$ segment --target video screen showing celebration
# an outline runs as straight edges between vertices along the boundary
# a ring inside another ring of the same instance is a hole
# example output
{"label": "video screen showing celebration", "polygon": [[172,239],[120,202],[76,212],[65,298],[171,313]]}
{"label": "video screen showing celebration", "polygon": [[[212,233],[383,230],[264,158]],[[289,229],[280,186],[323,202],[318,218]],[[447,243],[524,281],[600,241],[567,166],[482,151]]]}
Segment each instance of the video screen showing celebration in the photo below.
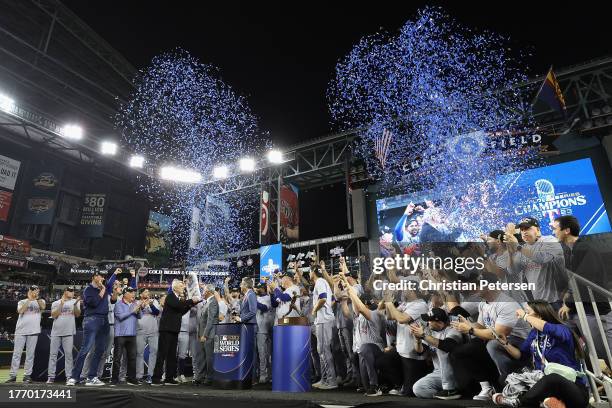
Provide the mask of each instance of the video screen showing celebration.
{"label": "video screen showing celebration", "polygon": [[[376,202],[380,238],[381,252],[386,254],[391,244],[397,244],[402,252],[410,251],[411,247],[420,242],[466,242],[478,240],[481,235],[493,229],[503,229],[509,223],[518,223],[523,217],[533,217],[539,222],[542,235],[551,235],[554,218],[567,215],[575,216],[581,224],[580,235],[600,234],[612,231],[609,219],[590,159],[587,158],[498,176],[496,181],[475,184],[463,196],[440,197],[423,192],[380,199]],[[470,194],[477,199],[471,199]]]}

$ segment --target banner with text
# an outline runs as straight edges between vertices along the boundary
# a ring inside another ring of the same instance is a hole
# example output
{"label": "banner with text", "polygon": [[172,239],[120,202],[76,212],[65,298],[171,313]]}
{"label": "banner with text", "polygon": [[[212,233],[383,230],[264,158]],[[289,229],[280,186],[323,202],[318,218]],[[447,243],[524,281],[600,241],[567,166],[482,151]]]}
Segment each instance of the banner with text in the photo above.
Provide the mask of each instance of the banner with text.
{"label": "banner with text", "polygon": [[99,238],[103,237],[105,212],[107,201],[107,193],[86,193],[84,197],[79,228],[80,230],[81,236],[91,238]]}
{"label": "banner with text", "polygon": [[55,165],[41,163],[32,167],[26,185],[29,191],[26,207],[23,215],[22,222],[26,224],[41,224],[48,225],[52,224],[57,204],[61,176],[63,172],[63,168]]}
{"label": "banner with text", "polygon": [[295,242],[299,240],[299,206],[298,189],[295,185],[287,183],[281,186],[280,195],[280,220],[281,242],[286,243],[291,242]]}

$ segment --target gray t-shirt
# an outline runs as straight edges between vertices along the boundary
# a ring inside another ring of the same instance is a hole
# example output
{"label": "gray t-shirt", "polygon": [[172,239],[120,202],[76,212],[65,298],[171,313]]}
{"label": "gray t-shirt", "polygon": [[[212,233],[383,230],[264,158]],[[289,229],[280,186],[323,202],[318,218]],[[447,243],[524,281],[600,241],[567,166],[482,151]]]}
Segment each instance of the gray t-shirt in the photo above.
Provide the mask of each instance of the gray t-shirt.
{"label": "gray t-shirt", "polygon": [[353,336],[353,351],[359,354],[361,345],[371,343],[377,345],[382,351],[384,348],[384,342],[381,336],[381,332],[382,328],[385,323],[385,319],[383,315],[376,311],[371,311],[371,320],[367,320],[362,314],[354,317]]}
{"label": "gray t-shirt", "polygon": [[[150,335],[158,333],[159,314],[154,316],[152,313],[151,305],[141,309],[141,317],[138,321],[138,325],[137,332],[138,335]],[[160,306],[157,300],[153,300],[152,304],[156,307],[159,312]]]}
{"label": "gray t-shirt", "polygon": [[[76,334],[75,311],[80,309],[79,303],[77,303],[75,299],[64,301],[59,317],[54,319],[54,320],[51,332],[51,336],[68,336]],[[52,303],[51,310],[52,312],[60,308],[61,299]]]}
{"label": "gray t-shirt", "polygon": [[28,335],[39,334],[41,331],[41,311],[38,302],[35,300],[24,299],[18,302],[17,311],[25,304],[28,304],[26,311],[19,315],[16,325],[15,334],[18,335]]}
{"label": "gray t-shirt", "polygon": [[[399,355],[406,358],[421,360],[425,359],[424,354],[418,354],[414,349],[414,338],[410,329],[409,324],[401,324],[397,323],[396,349]],[[418,299],[410,302],[402,302],[397,309],[401,312],[410,316],[414,320],[420,319],[421,314],[426,314],[428,311],[427,303],[422,299]]]}
{"label": "gray t-shirt", "polygon": [[561,245],[553,236],[542,236],[534,244],[525,244],[524,246],[530,249],[533,253],[533,257],[529,258],[518,251],[513,255],[513,267],[508,270],[514,274],[523,273],[526,281],[535,285],[535,289],[532,293],[534,299],[541,299],[551,303],[562,299],[562,288],[557,287],[558,278],[555,274],[563,273],[565,264],[564,255]]}
{"label": "gray t-shirt", "polygon": [[320,299],[325,299],[325,303],[316,313],[315,324],[321,324],[334,321],[335,319],[334,313],[332,307],[332,297],[333,293],[329,284],[324,278],[319,278],[315,281],[315,285],[313,293],[313,305],[316,305]]}
{"label": "gray t-shirt", "polygon": [[505,293],[500,292],[494,302],[481,302],[479,305],[479,310],[478,323],[486,327],[494,327],[498,324],[512,328],[511,335],[525,339],[530,331],[530,326],[524,321],[516,317],[516,310],[521,307],[515,300]]}

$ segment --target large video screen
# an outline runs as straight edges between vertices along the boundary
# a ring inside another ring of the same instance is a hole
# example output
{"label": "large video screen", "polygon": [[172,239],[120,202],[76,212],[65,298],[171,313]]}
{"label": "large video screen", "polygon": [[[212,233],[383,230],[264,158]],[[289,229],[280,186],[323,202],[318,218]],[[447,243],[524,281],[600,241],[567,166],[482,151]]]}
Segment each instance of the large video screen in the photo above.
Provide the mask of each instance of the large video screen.
{"label": "large video screen", "polygon": [[590,159],[587,158],[498,176],[496,180],[478,182],[452,197],[436,195],[430,192],[423,192],[386,198],[377,200],[377,213],[381,246],[397,244],[402,250],[418,242],[455,241],[463,242],[477,240],[480,234],[503,228],[509,222],[517,223],[521,218],[528,216],[538,219],[544,236],[552,234],[551,223],[559,215],[573,215],[580,221],[582,235],[612,232],[610,222]]}

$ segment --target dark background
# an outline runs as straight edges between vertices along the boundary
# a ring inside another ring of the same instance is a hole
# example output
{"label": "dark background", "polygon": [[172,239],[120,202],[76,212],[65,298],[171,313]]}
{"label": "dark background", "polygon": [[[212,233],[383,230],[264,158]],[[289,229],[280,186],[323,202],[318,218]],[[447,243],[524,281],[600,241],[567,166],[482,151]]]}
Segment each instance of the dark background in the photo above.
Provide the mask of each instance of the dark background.
{"label": "dark background", "polygon": [[274,1],[262,2],[156,2],[140,0],[126,1],[98,1],[66,0],[63,2],[139,69],[144,68],[155,55],[179,46],[185,48],[202,61],[219,67],[225,81],[247,96],[253,109],[260,119],[261,129],[269,131],[274,142],[284,147],[331,132],[325,92],[333,76],[336,61],[345,55],[362,36],[383,29],[393,33],[420,8],[426,5],[441,5],[461,23],[479,30],[487,29],[510,37],[513,48],[533,51],[534,57],[527,61],[530,75],[542,75],[551,64],[558,68],[609,55],[611,50],[612,24],[602,3],[516,2],[508,3],[417,1],[404,2],[378,1],[362,4],[344,1],[291,3]]}

